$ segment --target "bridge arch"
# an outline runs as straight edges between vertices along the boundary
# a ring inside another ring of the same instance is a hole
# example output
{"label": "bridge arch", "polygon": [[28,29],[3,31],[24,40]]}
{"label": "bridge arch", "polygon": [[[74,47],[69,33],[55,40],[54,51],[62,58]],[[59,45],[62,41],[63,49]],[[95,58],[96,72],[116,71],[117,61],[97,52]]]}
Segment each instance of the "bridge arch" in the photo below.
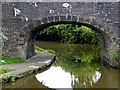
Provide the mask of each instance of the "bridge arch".
{"label": "bridge arch", "polygon": [[104,60],[103,61],[113,67],[116,67],[116,63],[115,62],[112,58],[111,52],[109,51],[113,51],[117,52],[118,48],[118,39],[115,33],[109,28],[105,22],[100,21],[96,21],[94,18],[90,17],[89,18],[85,17],[78,16],[74,15],[58,15],[56,16],[57,15],[53,16],[45,17],[35,20],[34,20],[28,24],[23,27],[21,32],[20,33],[19,38],[20,36],[21,42],[19,42],[20,47],[19,51],[20,57],[26,59],[32,57],[35,53],[34,46],[34,42],[37,35],[38,33],[39,35],[40,30],[41,30],[50,26],[60,24],[72,24],[83,25],[93,29],[94,30],[98,33],[101,39],[102,45],[102,53],[101,55],[103,59],[104,57]]}

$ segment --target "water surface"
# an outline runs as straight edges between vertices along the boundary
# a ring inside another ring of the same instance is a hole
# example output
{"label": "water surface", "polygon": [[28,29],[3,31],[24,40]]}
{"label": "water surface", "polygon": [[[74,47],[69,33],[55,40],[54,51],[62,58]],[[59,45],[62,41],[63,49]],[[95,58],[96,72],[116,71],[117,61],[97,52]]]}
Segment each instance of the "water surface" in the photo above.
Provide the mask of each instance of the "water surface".
{"label": "water surface", "polygon": [[78,57],[85,61],[86,60],[92,60],[95,56],[96,50],[96,46],[94,45],[88,45],[82,44],[84,45],[78,44],[63,44],[58,42],[44,41],[37,41],[35,44],[40,47],[46,49],[52,49],[56,51],[57,52],[55,61],[50,68],[49,68],[43,72],[39,73],[39,72],[36,73],[18,80],[16,80],[16,82],[11,83],[3,84],[3,87],[18,88],[117,88],[118,86],[118,70],[112,68],[108,68],[103,65],[101,65],[99,61],[99,63],[80,63],[82,62],[77,63],[74,59],[76,57]]}

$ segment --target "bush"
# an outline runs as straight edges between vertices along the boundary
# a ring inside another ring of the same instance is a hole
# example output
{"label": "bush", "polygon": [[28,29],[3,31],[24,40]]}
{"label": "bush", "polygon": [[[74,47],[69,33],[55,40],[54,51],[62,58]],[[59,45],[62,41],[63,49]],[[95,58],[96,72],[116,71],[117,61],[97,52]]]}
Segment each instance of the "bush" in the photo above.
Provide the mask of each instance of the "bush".
{"label": "bush", "polygon": [[61,40],[60,41],[64,43],[74,44],[78,43],[83,44],[98,44],[100,41],[99,35],[93,30],[87,27],[83,26],[79,27],[78,25],[68,24],[60,24],[58,25],[50,26],[50,27],[43,29],[45,30],[40,31],[40,35],[44,34],[46,35],[55,34],[59,36],[60,36]]}

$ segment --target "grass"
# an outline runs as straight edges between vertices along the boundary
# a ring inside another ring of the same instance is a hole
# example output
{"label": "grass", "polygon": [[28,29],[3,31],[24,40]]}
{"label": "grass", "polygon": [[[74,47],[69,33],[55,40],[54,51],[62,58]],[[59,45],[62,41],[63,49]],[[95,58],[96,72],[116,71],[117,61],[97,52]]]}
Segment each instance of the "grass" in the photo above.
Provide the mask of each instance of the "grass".
{"label": "grass", "polygon": [[35,46],[35,49],[39,51],[43,51],[45,50],[37,46]]}
{"label": "grass", "polygon": [[14,69],[4,69],[0,68],[0,74],[3,74],[9,72],[14,71]]}
{"label": "grass", "polygon": [[[35,46],[35,49],[39,51],[43,51],[47,50],[49,53],[55,54],[57,53],[53,50],[48,49],[48,51],[47,49],[43,49],[38,46]],[[37,53],[34,54],[37,55]]]}
{"label": "grass", "polygon": [[38,55],[37,51],[36,53],[35,51],[35,55]]}
{"label": "grass", "polygon": [[57,53],[53,50],[48,49],[47,51],[50,53],[55,54]]}
{"label": "grass", "polygon": [[9,64],[16,63],[20,63],[25,62],[25,60],[20,58],[7,58],[6,56],[2,55],[0,55],[1,60],[0,61],[0,65]]}

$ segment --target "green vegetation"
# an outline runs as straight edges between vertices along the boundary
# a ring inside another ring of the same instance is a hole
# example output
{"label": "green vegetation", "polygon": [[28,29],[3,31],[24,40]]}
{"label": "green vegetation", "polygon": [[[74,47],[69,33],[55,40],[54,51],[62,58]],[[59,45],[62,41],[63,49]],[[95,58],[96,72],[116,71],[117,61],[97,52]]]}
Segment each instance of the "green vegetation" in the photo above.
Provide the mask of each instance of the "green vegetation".
{"label": "green vegetation", "polygon": [[48,49],[47,51],[50,53],[55,54],[57,53],[53,50]]}
{"label": "green vegetation", "polygon": [[21,63],[26,61],[20,58],[8,58],[4,55],[0,55],[1,60],[0,61],[0,65],[8,64],[17,63]]}
{"label": "green vegetation", "polygon": [[[60,41],[64,43],[71,44],[92,44],[96,45],[96,49],[95,54],[94,56],[88,55],[87,58],[84,54],[83,57],[79,56],[81,55],[75,56],[73,58],[74,62],[84,62],[99,61],[101,57],[101,53],[100,55],[101,49],[101,41],[99,35],[93,30],[89,28],[84,26],[80,26],[72,24],[60,24],[58,25],[51,26],[47,28],[46,28],[40,32],[40,35],[44,34],[45,35],[51,35],[49,34],[55,35],[55,34],[59,36],[61,38]],[[83,54],[85,53],[81,53]]]}
{"label": "green vegetation", "polygon": [[118,69],[120,69],[120,53],[116,53],[116,52],[112,50],[108,50],[112,57],[112,58],[118,66]]}
{"label": "green vegetation", "polygon": [[35,51],[35,55],[38,55],[37,51],[36,53]]}
{"label": "green vegetation", "polygon": [[112,56],[113,60],[115,60],[118,65],[118,61],[120,60],[120,53],[117,53],[113,52],[112,54],[113,58]]}
{"label": "green vegetation", "polygon": [[[99,62],[94,59],[96,52],[96,45],[82,44],[64,44],[63,48],[59,49],[56,55],[56,59],[52,65],[52,66],[59,67],[60,67],[68,73],[68,71],[71,75],[71,78],[74,74],[74,78],[77,78],[77,81],[74,81],[74,84],[73,86],[77,87],[78,88],[84,87],[84,82],[86,83],[86,87],[90,86],[91,85],[90,82],[93,82],[93,77],[96,76],[96,72],[101,73],[101,66]],[[76,61],[78,59],[80,60]],[[76,85],[77,85],[79,86],[74,86]],[[76,60],[74,59],[76,58]],[[81,63],[78,63],[79,62]],[[92,63],[93,62],[95,63]]]}
{"label": "green vegetation", "polygon": [[0,76],[2,74],[7,77],[7,81],[5,82],[11,81],[15,81],[15,76],[16,75],[12,74],[9,76],[8,76],[4,73],[12,72],[10,71],[15,71],[15,69],[6,69],[0,68]]}
{"label": "green vegetation", "polygon": [[14,69],[6,69],[0,68],[0,74],[3,74],[9,72],[14,71]]}
{"label": "green vegetation", "polygon": [[84,63],[98,62],[101,60],[97,57],[99,56],[96,56],[96,54],[98,51],[96,49],[96,45],[82,44],[83,45],[75,44],[70,44],[65,46],[67,47],[62,49],[61,48],[60,53],[58,50],[57,55],[56,57],[60,59],[61,60],[65,59],[71,61],[75,63],[79,62]]}
{"label": "green vegetation", "polygon": [[79,86],[82,86],[83,88],[84,84],[83,83],[85,82],[87,87],[88,86],[91,84],[89,83],[93,81],[93,77],[97,74],[95,73],[97,72],[101,73],[101,70],[100,63],[74,63],[73,61],[65,59],[61,59],[57,58],[53,64],[53,66],[59,67],[59,66],[64,70],[67,72],[71,73],[71,77],[73,74],[75,79],[76,77],[79,82],[75,82],[74,86],[75,85],[79,85],[75,87],[82,88]]}
{"label": "green vegetation", "polygon": [[120,71],[120,59],[118,62],[118,68]]}
{"label": "green vegetation", "polygon": [[12,74],[8,77],[8,81],[13,81],[11,82],[15,81],[15,76],[16,75]]}
{"label": "green vegetation", "polygon": [[9,39],[1,32],[0,33],[0,48],[1,50],[4,45],[4,41]]}
{"label": "green vegetation", "polygon": [[[91,46],[93,45],[82,45],[80,46],[79,44],[80,47],[77,46],[77,44],[75,45],[76,44],[72,44],[70,45],[66,45],[69,46],[62,49],[60,49],[56,55],[56,59],[54,63],[53,62],[53,66],[60,66],[61,68],[65,68],[63,69],[67,72],[73,73],[71,74],[76,76],[74,77],[80,77],[88,79],[86,78],[91,77],[92,79],[92,77],[95,73],[95,71],[99,71],[100,73],[100,63],[96,60],[93,58],[96,56],[94,56],[96,52],[96,47],[95,45]],[[75,61],[75,59],[76,57],[76,60],[79,59],[81,60]],[[80,63],[77,62],[82,62]],[[77,49],[79,48],[79,50]],[[84,47],[86,48],[83,48]],[[95,63],[92,63],[93,62]]]}
{"label": "green vegetation", "polygon": [[[38,46],[35,46],[35,49],[39,51],[48,51],[49,53],[54,54],[55,54],[57,53],[53,50],[48,49],[48,50],[47,49],[43,49]],[[35,55],[39,54],[35,52]]]}
{"label": "green vegetation", "polygon": [[8,38],[1,32],[0,31],[0,36],[3,36],[1,37],[0,38],[1,39],[8,40]]}
{"label": "green vegetation", "polygon": [[112,57],[113,59],[116,63],[118,65],[118,69],[120,69],[120,53],[115,53],[113,50],[112,52]]}
{"label": "green vegetation", "polygon": [[35,46],[35,49],[39,51],[43,51],[45,50],[39,47],[40,46]]}
{"label": "green vegetation", "polygon": [[12,74],[8,76],[5,74],[3,75],[7,77],[7,81],[5,82],[10,82],[13,81],[11,82],[15,81],[15,76],[16,75]]}
{"label": "green vegetation", "polygon": [[90,28],[83,26],[79,27],[78,25],[70,24],[61,24],[57,25],[51,26],[45,29],[40,32],[40,36],[42,34],[50,35],[51,34],[58,34],[56,35],[60,36],[61,40],[61,42],[70,44],[74,44],[78,43],[83,44],[98,44],[100,41],[99,35],[93,30],[90,29]]}
{"label": "green vegetation", "polygon": [[9,76],[8,76],[4,73],[12,72],[10,71],[15,71],[15,69],[6,69],[0,68],[0,75],[3,74],[5,75],[3,76],[7,76],[8,80],[7,78],[7,81],[15,81],[15,77],[14,76],[16,75],[12,74]]}

